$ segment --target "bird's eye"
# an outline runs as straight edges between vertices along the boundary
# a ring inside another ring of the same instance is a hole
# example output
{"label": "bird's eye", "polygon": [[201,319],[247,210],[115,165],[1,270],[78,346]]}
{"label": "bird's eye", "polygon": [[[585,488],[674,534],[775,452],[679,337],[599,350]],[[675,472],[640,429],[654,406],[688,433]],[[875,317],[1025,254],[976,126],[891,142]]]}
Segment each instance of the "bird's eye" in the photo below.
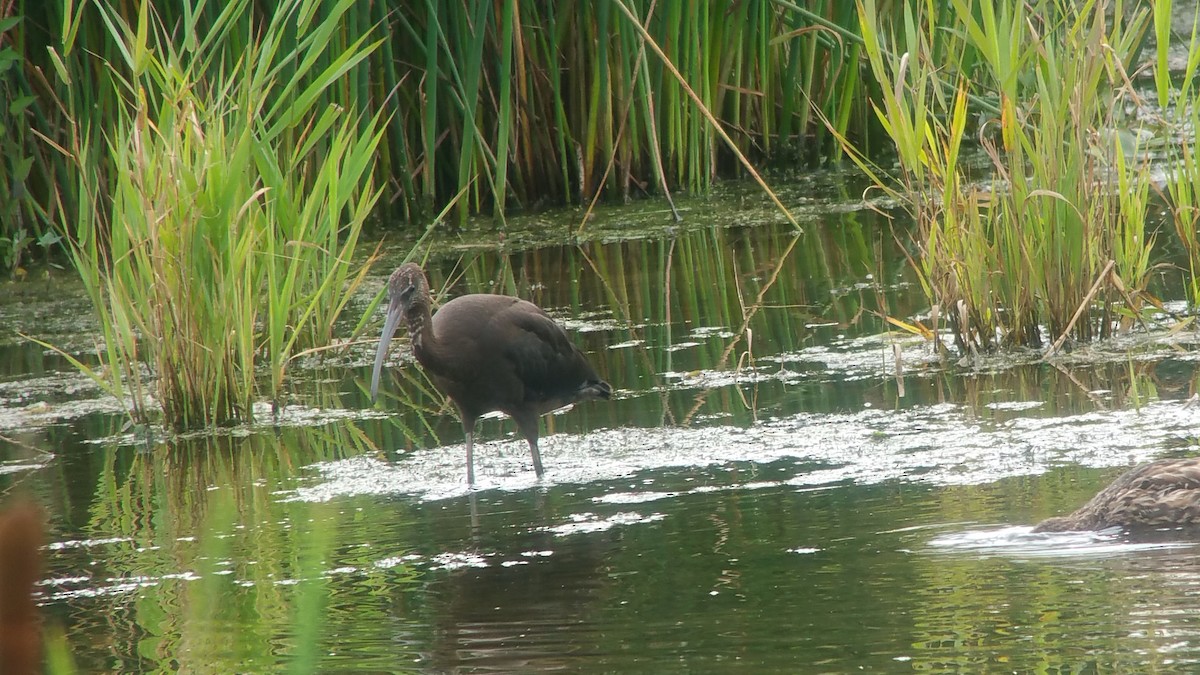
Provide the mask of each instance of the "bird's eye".
{"label": "bird's eye", "polygon": [[408,302],[411,298],[413,294],[416,290],[416,285],[410,283],[401,290],[399,294],[399,300],[403,302]]}

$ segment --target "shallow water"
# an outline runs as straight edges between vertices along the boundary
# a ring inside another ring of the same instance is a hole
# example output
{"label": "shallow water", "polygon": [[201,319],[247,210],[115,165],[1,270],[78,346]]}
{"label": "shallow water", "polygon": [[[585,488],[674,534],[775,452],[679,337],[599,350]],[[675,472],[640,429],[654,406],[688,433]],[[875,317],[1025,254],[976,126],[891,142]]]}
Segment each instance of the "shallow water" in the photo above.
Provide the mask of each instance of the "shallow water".
{"label": "shallow water", "polygon": [[[1043,670],[1196,671],[1200,658],[1200,573],[1192,540],[1166,532],[1157,542],[1129,541],[1119,533],[1032,535],[1033,522],[1074,509],[1123,469],[1141,460],[1189,453],[1200,427],[1194,333],[1167,333],[1167,324],[1041,363],[1035,353],[953,364],[920,339],[889,332],[877,313],[910,318],[924,307],[886,227],[834,190],[826,201],[807,201],[805,234],[798,236],[752,198],[684,202],[686,225],[648,228],[644,239],[553,245],[514,229],[499,252],[481,229],[430,261],[431,280],[450,294],[501,289],[533,299],[566,324],[615,388],[614,401],[585,404],[547,419],[542,447],[547,475],[536,480],[524,445],[507,419],[484,420],[476,455],[477,489],[466,487],[461,428],[401,348],[394,349],[382,403],[372,408],[364,392],[374,346],[360,343],[327,361],[306,364],[292,401],[275,416],[263,406],[260,426],[166,440],[124,430],[118,409],[62,359],[14,339],[0,344],[0,489],[34,495],[50,516],[41,602],[83,671],[269,672],[304,663],[326,671],[794,672]],[[32,284],[0,307],[4,323],[83,353],[94,341],[84,303],[68,290],[43,298]],[[616,232],[633,211],[612,210],[589,224],[597,233]],[[392,262],[378,268],[371,288],[380,288]]]}

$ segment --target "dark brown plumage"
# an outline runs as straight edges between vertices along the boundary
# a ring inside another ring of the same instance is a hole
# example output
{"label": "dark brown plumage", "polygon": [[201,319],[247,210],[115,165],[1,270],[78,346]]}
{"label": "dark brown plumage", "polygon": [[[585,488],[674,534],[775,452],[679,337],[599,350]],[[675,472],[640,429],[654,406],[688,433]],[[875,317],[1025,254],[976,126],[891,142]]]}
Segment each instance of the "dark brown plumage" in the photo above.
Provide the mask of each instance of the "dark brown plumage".
{"label": "dark brown plumage", "polygon": [[498,410],[512,417],[529,445],[535,472],[541,478],[543,468],[537,443],[539,416],[569,404],[590,399],[609,399],[612,387],[601,379],[564,330],[536,305],[516,297],[485,294],[468,294],[447,302],[431,318],[431,300],[427,278],[419,266],[409,262],[396,269],[389,279],[389,306],[374,365],[371,390],[373,400],[377,392],[382,367],[392,336],[401,319],[407,324],[415,357],[438,389],[456,404],[466,435],[468,483],[473,483],[473,437],[476,420],[485,413]]}
{"label": "dark brown plumage", "polygon": [[1117,526],[1129,530],[1137,530],[1200,525],[1200,458],[1162,460],[1138,466],[1121,475],[1082,507],[1068,516],[1047,518],[1034,528],[1033,532],[1053,532],[1095,530]]}

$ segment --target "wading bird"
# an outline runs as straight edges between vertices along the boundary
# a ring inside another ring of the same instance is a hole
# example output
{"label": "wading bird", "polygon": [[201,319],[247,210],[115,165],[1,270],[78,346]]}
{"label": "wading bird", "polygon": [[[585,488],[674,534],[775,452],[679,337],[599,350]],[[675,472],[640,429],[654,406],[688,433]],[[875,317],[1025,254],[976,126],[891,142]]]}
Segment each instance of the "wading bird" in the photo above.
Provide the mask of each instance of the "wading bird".
{"label": "wading bird", "polygon": [[1093,530],[1118,527],[1133,531],[1174,527],[1191,527],[1200,525],[1200,458],[1165,459],[1138,466],[1121,475],[1082,507],[1070,515],[1045,519],[1034,528],[1033,532],[1055,532]]}
{"label": "wading bird", "polygon": [[466,438],[468,484],[474,484],[473,439],[476,420],[485,413],[499,410],[513,418],[530,447],[534,469],[539,479],[544,473],[537,443],[539,416],[570,404],[591,399],[609,399],[612,387],[601,379],[564,330],[536,305],[516,297],[486,294],[470,294],[448,301],[431,318],[431,298],[427,279],[421,267],[410,262],[396,269],[388,281],[389,302],[384,326],[377,351],[371,385],[372,401],[377,394],[382,366],[394,332],[402,319],[407,325],[414,355],[439,390],[453,401],[460,415]]}

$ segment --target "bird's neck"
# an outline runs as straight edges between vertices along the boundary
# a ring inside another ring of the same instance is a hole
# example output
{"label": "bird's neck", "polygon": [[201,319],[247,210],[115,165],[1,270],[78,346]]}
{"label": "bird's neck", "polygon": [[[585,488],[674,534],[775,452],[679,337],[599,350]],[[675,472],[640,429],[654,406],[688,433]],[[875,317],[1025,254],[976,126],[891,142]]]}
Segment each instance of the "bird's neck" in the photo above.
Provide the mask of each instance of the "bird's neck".
{"label": "bird's neck", "polygon": [[415,302],[406,309],[405,318],[414,352],[420,360],[424,353],[430,353],[437,350],[437,340],[433,330],[431,311],[429,302],[423,299]]}

